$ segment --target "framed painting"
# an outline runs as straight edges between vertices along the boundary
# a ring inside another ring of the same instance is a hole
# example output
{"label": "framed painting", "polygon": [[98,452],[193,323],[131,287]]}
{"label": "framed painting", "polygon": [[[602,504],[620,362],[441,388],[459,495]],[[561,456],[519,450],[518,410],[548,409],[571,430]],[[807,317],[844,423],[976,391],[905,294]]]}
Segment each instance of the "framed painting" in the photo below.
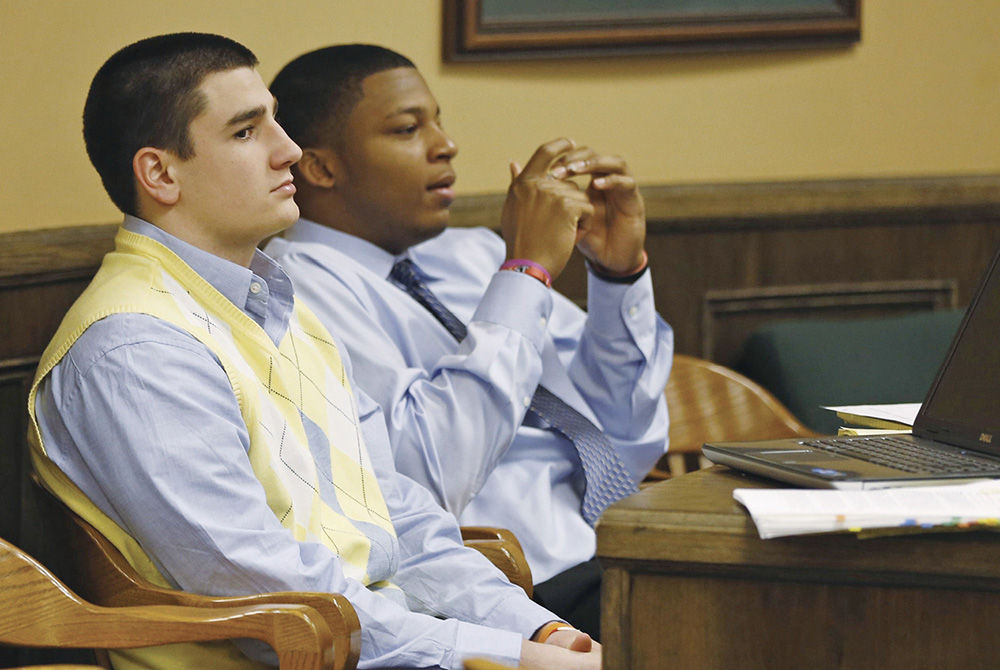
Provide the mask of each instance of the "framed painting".
{"label": "framed painting", "polygon": [[444,0],[443,58],[449,62],[496,59],[552,57],[572,57],[615,54],[752,49],[803,48],[842,46],[860,40],[861,0]]}

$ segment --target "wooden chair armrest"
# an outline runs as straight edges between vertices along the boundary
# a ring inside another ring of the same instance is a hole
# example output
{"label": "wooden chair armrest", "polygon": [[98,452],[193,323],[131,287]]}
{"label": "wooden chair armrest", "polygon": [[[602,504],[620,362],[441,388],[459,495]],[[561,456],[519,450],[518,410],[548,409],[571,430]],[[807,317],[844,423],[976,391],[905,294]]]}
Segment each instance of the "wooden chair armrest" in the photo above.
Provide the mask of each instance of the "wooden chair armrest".
{"label": "wooden chair armrest", "polygon": [[[104,606],[160,605],[221,608],[283,603],[297,604],[312,607],[325,617],[333,638],[334,659],[337,667],[350,670],[356,667],[360,654],[360,625],[355,610],[346,598],[338,594],[293,592],[273,593],[236,597],[220,597],[195,594],[157,586],[139,575],[111,542],[92,526],[67,507],[62,506],[71,523],[71,542],[76,552],[81,575],[81,590],[87,598]],[[466,545],[479,551],[503,572],[512,583],[521,587],[529,597],[534,593],[531,572],[519,542],[512,532],[501,527],[462,527],[462,535]]]}
{"label": "wooden chair armrest", "polygon": [[512,583],[521,587],[530,598],[533,593],[533,581],[530,569],[520,544],[515,535],[508,529],[488,527],[462,526],[461,531],[465,546],[479,551],[506,575]]}
{"label": "wooden chair armrest", "polygon": [[498,663],[489,659],[479,658],[471,658],[464,661],[464,670],[517,670],[514,667]]}
{"label": "wooden chair armrest", "polygon": [[300,592],[280,592],[229,597],[201,595],[158,586],[140,576],[114,545],[95,528],[67,507],[62,506],[70,520],[71,544],[75,548],[80,576],[80,589],[85,597],[101,605],[111,607],[143,605],[155,605],[212,608],[253,607],[284,604],[306,606],[315,610],[324,618],[332,636],[334,667],[352,670],[357,666],[360,654],[360,624],[356,612],[347,598],[339,594]]}
{"label": "wooden chair armrest", "polygon": [[513,532],[505,528],[482,526],[460,526],[461,535],[463,540],[486,540],[490,539],[497,540],[505,540],[509,539],[520,544]]}
{"label": "wooden chair armrest", "polygon": [[193,607],[152,605],[148,606],[104,607],[87,602],[69,589],[37,561],[13,545],[0,540],[0,582],[3,586],[3,605],[0,609],[0,643],[31,647],[91,648],[111,649],[144,647],[184,642],[247,638],[268,642],[278,655],[280,667],[290,670],[333,668],[333,636],[323,616],[313,608],[304,605],[274,604],[206,609]]}

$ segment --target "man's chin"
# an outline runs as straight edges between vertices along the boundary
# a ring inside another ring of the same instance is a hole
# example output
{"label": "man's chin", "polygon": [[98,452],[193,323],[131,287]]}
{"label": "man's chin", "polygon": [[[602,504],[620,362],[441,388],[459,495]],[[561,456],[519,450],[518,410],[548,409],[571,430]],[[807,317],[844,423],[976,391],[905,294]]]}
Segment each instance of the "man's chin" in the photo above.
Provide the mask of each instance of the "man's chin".
{"label": "man's chin", "polygon": [[432,225],[429,225],[421,229],[422,235],[421,242],[430,240],[442,234],[448,228],[448,217],[444,217],[443,219]]}
{"label": "man's chin", "polygon": [[[286,216],[277,217],[266,225],[266,232],[262,240],[256,246],[262,249],[270,239],[279,235],[296,223],[298,219],[297,210],[295,216]],[[265,226],[261,226],[263,230]]]}
{"label": "man's chin", "polygon": [[291,201],[291,207],[282,212],[275,224],[279,228],[279,232],[289,228],[297,222],[300,216],[298,205]]}

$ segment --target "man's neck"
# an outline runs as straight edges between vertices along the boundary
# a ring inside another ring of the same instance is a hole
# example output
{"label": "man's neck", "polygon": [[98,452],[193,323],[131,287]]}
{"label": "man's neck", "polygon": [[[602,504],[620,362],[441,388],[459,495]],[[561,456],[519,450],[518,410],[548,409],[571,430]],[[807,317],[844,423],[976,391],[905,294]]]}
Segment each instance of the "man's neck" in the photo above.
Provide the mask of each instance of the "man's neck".
{"label": "man's neck", "polygon": [[162,216],[145,219],[150,223],[179,239],[201,250],[249,269],[258,245],[251,241],[230,243],[225,242],[207,234],[203,226],[183,220],[179,220],[168,216]]}

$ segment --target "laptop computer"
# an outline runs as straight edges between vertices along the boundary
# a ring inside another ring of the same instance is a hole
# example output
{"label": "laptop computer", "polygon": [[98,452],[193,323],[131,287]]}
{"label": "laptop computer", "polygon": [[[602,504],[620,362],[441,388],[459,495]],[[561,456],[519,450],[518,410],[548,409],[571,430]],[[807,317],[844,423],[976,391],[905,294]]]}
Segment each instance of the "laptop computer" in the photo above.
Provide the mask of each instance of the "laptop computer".
{"label": "laptop computer", "polygon": [[792,484],[814,488],[865,489],[920,485],[936,485],[1000,478],[1000,253],[998,249],[976,292],[915,419],[911,435],[852,437],[792,438],[751,442],[724,442],[703,444],[702,453],[713,462]]}

